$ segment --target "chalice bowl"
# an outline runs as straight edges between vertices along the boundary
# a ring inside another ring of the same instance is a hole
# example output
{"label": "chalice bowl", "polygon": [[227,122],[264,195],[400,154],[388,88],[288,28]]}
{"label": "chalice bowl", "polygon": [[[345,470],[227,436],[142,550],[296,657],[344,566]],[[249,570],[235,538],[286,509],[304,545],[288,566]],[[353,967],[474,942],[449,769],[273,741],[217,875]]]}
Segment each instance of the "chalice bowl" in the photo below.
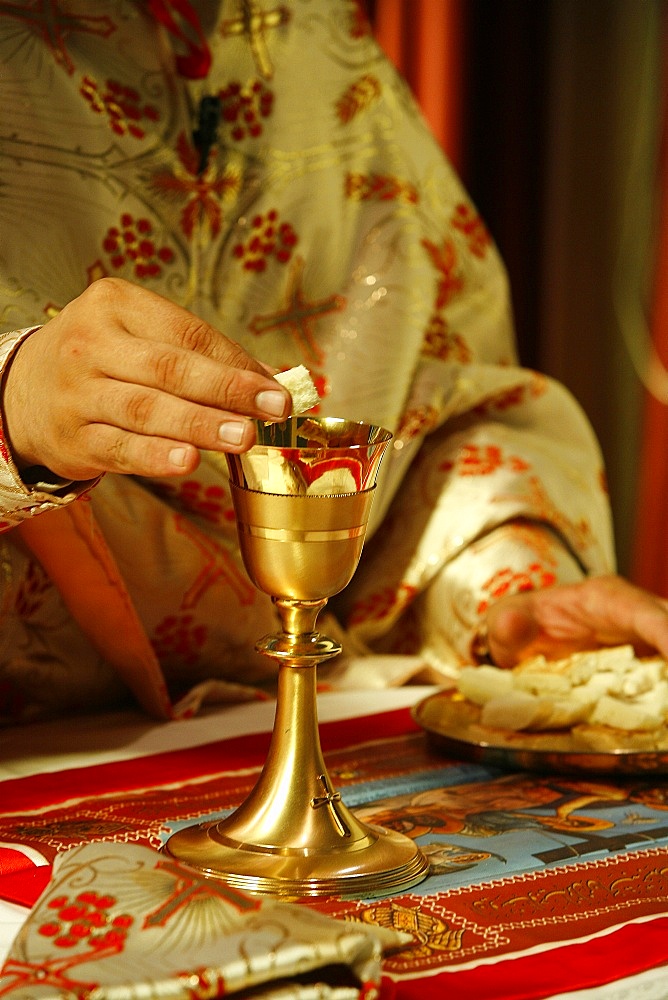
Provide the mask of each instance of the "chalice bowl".
{"label": "chalice bowl", "polygon": [[279,424],[258,424],[257,444],[244,455],[227,456],[243,562],[253,583],[273,599],[281,629],[257,642],[256,649],[278,662],[277,700],[271,741],[263,769],[252,791],[236,811],[224,818],[187,827],[174,833],[165,846],[165,852],[199,873],[250,892],[294,897],[326,895],[372,897],[403,891],[423,880],[429,867],[423,854],[411,839],[393,831],[361,822],[345,805],[329,777],[319,739],[316,691],[316,664],[341,653],[341,645],[316,631],[316,618],[329,599],[348,585],[360,559],[380,461],[392,435],[382,427],[340,419],[300,416]]}

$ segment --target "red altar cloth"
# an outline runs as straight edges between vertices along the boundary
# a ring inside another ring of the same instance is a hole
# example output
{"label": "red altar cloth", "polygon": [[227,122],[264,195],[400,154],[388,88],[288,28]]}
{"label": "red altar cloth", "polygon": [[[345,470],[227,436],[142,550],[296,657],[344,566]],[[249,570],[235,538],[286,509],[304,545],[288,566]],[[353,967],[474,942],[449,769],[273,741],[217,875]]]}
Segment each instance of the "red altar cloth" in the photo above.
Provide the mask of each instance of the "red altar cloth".
{"label": "red altar cloth", "polygon": [[[380,924],[411,932],[415,944],[384,959],[383,1000],[436,1000],[448,995],[459,1000],[538,1000],[566,991],[609,983],[663,965],[668,985],[668,789],[650,774],[621,779],[505,773],[446,758],[432,750],[406,708],[360,718],[321,723],[321,739],[330,774],[346,802],[367,820],[393,827],[417,839],[431,860],[432,875],[408,894],[379,900],[309,900],[304,903],[336,917]],[[0,898],[30,906],[46,885],[55,853],[88,841],[132,842],[159,848],[177,827],[229,811],[241,802],[253,785],[266,756],[270,734],[255,733],[187,748],[52,772],[37,773],[0,781]]]}

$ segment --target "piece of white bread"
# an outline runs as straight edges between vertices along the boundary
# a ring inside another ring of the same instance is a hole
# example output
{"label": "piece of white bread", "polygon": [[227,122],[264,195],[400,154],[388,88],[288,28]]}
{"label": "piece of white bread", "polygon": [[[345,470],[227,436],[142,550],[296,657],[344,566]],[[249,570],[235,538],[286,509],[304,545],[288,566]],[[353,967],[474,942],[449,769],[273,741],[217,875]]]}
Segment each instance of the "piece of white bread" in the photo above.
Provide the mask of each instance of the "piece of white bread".
{"label": "piece of white bread", "polygon": [[459,690],[466,700],[481,706],[480,722],[485,726],[513,731],[538,731],[568,728],[585,724],[638,732],[655,731],[668,723],[668,664],[660,657],[641,659],[636,657],[632,646],[627,645],[574,654],[558,661],[549,661],[539,655],[509,671],[487,665],[463,668],[458,679]]}
{"label": "piece of white bread", "polygon": [[307,368],[303,364],[277,374],[273,377],[284,386],[291,395],[293,404],[292,415],[298,415],[307,411],[315,406],[319,401],[318,393]]}

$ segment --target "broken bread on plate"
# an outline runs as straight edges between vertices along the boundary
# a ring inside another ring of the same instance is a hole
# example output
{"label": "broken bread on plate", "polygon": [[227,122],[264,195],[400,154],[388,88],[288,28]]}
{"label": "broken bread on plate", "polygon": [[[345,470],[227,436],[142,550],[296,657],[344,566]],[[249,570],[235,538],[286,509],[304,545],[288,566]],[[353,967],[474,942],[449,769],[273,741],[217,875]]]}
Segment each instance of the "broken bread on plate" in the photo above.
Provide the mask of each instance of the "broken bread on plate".
{"label": "broken bread on plate", "polygon": [[319,395],[308,370],[303,364],[278,373],[273,377],[287,389],[292,398],[292,416],[299,415],[313,408],[319,401]]}
{"label": "broken bread on plate", "polygon": [[502,730],[535,732],[591,726],[650,734],[663,728],[668,720],[668,664],[660,657],[638,658],[631,644],[575,654],[553,662],[537,655],[509,670],[489,665],[462,668],[458,682],[459,691],[466,700],[480,706],[480,722],[483,726]]}

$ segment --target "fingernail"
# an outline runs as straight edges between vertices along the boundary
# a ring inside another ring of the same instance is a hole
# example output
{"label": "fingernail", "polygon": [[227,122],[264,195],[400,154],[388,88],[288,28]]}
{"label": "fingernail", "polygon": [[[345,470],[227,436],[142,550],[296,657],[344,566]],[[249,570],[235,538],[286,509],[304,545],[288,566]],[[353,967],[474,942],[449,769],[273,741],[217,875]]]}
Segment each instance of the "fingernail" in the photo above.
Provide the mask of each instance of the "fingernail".
{"label": "fingernail", "polygon": [[169,454],[169,461],[173,466],[181,468],[185,467],[186,463],[186,448],[173,448]]}
{"label": "fingernail", "polygon": [[281,417],[285,411],[286,407],[286,397],[282,392],[271,390],[263,390],[256,396],[255,403],[259,411],[268,416]]}
{"label": "fingernail", "polygon": [[245,423],[238,421],[226,421],[219,426],[218,435],[221,442],[235,446],[241,443],[244,435]]}

